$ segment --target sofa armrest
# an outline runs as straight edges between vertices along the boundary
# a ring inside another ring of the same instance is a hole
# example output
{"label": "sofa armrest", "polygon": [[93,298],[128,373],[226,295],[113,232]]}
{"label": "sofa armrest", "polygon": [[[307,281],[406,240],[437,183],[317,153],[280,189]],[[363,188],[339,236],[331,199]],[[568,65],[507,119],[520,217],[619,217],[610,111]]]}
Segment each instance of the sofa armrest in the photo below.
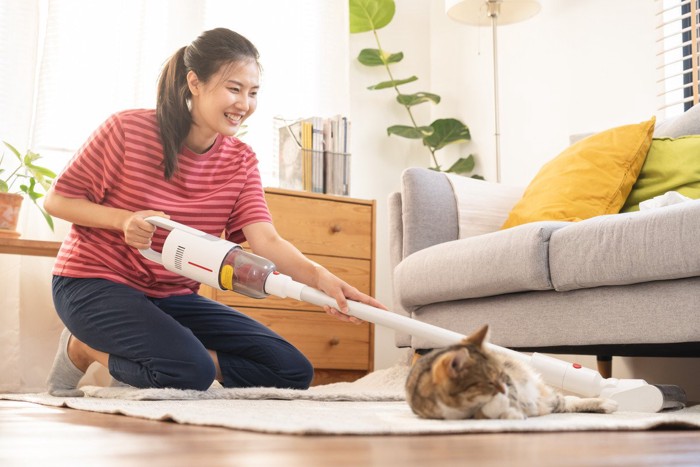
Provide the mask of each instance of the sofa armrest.
{"label": "sofa armrest", "polygon": [[421,168],[409,168],[402,173],[401,208],[402,243],[401,254],[401,259],[405,258],[415,252],[434,245],[458,239],[458,228],[457,205],[451,185],[443,173]]}

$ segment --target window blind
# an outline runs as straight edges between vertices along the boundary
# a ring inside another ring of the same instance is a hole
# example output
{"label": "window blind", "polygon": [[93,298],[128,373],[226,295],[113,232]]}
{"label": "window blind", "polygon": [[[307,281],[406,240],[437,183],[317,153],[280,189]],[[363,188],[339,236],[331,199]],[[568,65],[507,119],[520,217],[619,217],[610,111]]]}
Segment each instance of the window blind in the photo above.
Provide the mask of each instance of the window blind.
{"label": "window blind", "polygon": [[700,5],[700,0],[657,0],[658,9],[657,14],[657,58],[659,111],[665,117],[672,117],[682,113],[697,103],[699,99],[698,58],[698,39],[699,29],[698,12]]}

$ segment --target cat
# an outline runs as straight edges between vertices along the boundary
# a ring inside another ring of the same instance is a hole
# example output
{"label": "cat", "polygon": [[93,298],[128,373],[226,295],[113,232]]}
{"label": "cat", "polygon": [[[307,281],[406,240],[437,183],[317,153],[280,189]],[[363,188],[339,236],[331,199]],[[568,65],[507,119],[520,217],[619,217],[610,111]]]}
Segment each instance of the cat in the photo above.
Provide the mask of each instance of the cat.
{"label": "cat", "polygon": [[443,349],[436,349],[418,359],[409,372],[405,386],[408,403],[415,414],[423,418],[436,419],[521,419],[553,413],[578,412],[610,413],[616,411],[617,403],[610,399],[565,396],[544,383],[539,375],[526,363],[488,347],[488,324],[460,343]]}

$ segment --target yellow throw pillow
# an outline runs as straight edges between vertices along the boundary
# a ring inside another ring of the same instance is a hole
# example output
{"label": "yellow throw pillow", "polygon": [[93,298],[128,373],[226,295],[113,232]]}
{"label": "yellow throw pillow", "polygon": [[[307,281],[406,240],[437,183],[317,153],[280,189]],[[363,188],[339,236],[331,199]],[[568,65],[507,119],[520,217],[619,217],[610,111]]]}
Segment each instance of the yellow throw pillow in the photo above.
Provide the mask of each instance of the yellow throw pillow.
{"label": "yellow throw pillow", "polygon": [[700,199],[700,135],[691,135],[677,138],[656,138],[652,140],[652,144],[640,173],[621,212],[639,211],[639,203],[663,194],[669,191],[674,191],[693,199]]}
{"label": "yellow throw pillow", "polygon": [[588,137],[570,146],[555,158],[543,166],[531,182],[501,228],[504,229],[531,222],[547,220],[577,221],[605,214],[617,213],[625,202],[639,174],[651,144],[655,120],[651,119],[642,123],[616,127]]}

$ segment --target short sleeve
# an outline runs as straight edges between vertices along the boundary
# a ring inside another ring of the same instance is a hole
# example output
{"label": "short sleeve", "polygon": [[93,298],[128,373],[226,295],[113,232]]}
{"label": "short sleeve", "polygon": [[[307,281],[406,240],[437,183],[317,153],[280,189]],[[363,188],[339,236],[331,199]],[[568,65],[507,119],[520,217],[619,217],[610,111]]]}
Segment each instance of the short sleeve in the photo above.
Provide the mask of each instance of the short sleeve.
{"label": "short sleeve", "polygon": [[83,198],[96,203],[102,202],[110,189],[118,182],[120,170],[124,155],[124,134],[117,115],[113,115],[99,127],[73,157],[54,182],[54,190],[60,195],[72,198]]}
{"label": "short sleeve", "polygon": [[243,158],[246,165],[246,180],[234,206],[226,228],[226,235],[227,239],[235,243],[242,243],[246,240],[242,230],[246,225],[259,222],[272,222],[272,218],[266,203],[262,186],[261,178],[259,172],[257,159],[251,150],[250,153]]}

